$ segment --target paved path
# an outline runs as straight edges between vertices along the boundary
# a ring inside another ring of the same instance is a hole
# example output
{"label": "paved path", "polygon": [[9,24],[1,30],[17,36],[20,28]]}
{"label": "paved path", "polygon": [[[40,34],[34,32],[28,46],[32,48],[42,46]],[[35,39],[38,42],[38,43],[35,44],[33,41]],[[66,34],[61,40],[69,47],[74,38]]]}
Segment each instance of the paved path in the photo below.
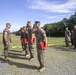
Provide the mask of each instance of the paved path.
{"label": "paved path", "polygon": [[10,55],[9,55],[12,60],[8,62],[4,62],[2,58],[3,58],[3,55],[2,57],[0,52],[0,74],[1,75],[76,75],[76,51],[75,51],[71,48],[65,48],[55,47],[52,47],[48,48],[45,52],[45,61],[46,69],[45,71],[41,73],[37,71],[39,65],[36,54],[36,49],[35,52],[35,60],[30,62],[26,57],[25,59],[25,57],[21,52],[20,50],[12,50],[10,51]]}

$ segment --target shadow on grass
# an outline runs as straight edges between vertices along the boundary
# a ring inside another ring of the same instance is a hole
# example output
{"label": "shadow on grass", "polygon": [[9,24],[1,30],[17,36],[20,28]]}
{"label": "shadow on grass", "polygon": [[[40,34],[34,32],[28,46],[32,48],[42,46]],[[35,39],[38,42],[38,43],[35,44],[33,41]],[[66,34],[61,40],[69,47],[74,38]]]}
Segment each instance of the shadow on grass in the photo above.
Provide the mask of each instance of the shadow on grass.
{"label": "shadow on grass", "polygon": [[9,52],[9,55],[21,56],[25,56],[24,55],[19,53],[15,53]]}
{"label": "shadow on grass", "polygon": [[[10,50],[15,52],[10,52],[9,50],[9,57],[15,59],[26,60],[30,60],[24,56],[26,55],[21,54],[22,52],[22,50],[20,54],[20,51],[14,50]],[[4,59],[0,58],[0,60],[4,61]],[[2,57],[4,57],[4,54],[1,54]]]}
{"label": "shadow on grass", "polygon": [[23,68],[32,69],[36,69],[37,71],[38,67],[34,65],[30,65],[22,63],[10,61],[7,61],[5,62],[3,58],[0,57],[0,59],[1,63],[7,63],[12,66],[14,65],[19,68]]}
{"label": "shadow on grass", "polygon": [[18,59],[22,59],[26,60],[24,59],[29,60],[28,58],[19,56],[17,55],[13,55],[15,54],[11,55],[10,53],[9,57],[11,58]]}
{"label": "shadow on grass", "polygon": [[73,50],[75,49],[71,46],[67,47],[63,46],[54,46],[52,47],[56,49],[56,51],[65,51],[76,52],[76,50]]}
{"label": "shadow on grass", "polygon": [[22,63],[10,61],[9,60],[8,64],[13,65],[14,65],[19,68],[23,68],[32,69],[38,69],[38,67],[33,65],[30,65]]}
{"label": "shadow on grass", "polygon": [[[2,63],[7,63],[12,66],[13,65],[18,66],[16,67],[21,68],[34,69],[38,69],[38,67],[34,65],[27,64],[22,62],[21,61],[21,60],[25,59],[24,60],[26,59],[27,60],[29,59],[25,57],[20,55],[19,52],[14,53],[16,52],[12,53],[9,53],[9,57],[12,58],[16,60],[16,59],[20,59],[20,62],[18,61],[14,62],[16,61],[6,61],[5,62],[4,57],[0,57],[1,64]],[[29,61],[28,60],[28,62],[29,62]]]}
{"label": "shadow on grass", "polygon": [[23,51],[15,50],[10,50],[8,51],[15,52],[20,52],[21,53]]}
{"label": "shadow on grass", "polygon": [[9,50],[14,52],[9,52],[9,56],[10,58],[19,59],[24,59],[28,60],[28,58],[24,57],[26,56],[22,54],[22,51],[13,50]]}

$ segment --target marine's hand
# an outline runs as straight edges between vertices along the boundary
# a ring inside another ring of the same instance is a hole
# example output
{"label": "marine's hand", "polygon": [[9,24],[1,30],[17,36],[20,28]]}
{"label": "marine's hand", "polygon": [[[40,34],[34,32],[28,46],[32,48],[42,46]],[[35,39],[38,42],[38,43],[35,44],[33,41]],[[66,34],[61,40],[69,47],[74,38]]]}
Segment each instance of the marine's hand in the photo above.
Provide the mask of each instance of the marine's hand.
{"label": "marine's hand", "polygon": [[8,42],[5,43],[8,44]]}

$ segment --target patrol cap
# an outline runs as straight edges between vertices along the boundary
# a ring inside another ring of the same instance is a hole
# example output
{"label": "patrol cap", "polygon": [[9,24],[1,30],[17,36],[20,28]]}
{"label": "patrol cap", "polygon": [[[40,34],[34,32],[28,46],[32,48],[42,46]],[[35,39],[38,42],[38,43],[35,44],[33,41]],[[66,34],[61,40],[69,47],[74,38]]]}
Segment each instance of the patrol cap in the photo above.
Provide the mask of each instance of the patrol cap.
{"label": "patrol cap", "polygon": [[40,23],[40,21],[35,21],[35,23]]}
{"label": "patrol cap", "polygon": [[31,23],[31,21],[27,21],[27,23]]}
{"label": "patrol cap", "polygon": [[11,26],[11,24],[10,23],[6,23],[6,26],[9,26],[7,25]]}
{"label": "patrol cap", "polygon": [[24,29],[26,26],[23,26]]}

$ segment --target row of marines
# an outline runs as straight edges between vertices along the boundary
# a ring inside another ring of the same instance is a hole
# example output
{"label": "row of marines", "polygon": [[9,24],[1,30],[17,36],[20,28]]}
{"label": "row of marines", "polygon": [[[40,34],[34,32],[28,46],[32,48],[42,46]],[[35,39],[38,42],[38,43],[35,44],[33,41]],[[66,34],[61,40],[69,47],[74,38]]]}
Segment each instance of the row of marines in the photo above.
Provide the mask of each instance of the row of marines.
{"label": "row of marines", "polygon": [[73,47],[74,45],[74,51],[76,48],[76,24],[73,29],[73,30],[70,31],[68,28],[69,27],[66,27],[65,32],[65,42],[67,48],[69,46],[69,42],[70,40]]}
{"label": "row of marines", "polygon": [[[28,21],[26,26],[25,26],[19,30],[19,32],[21,36],[20,38],[23,50],[24,52],[25,50],[25,56],[28,57],[30,52],[30,58],[29,59],[30,61],[35,59],[34,53],[34,49],[33,44],[35,41],[35,36],[36,38],[36,44],[37,52],[37,56],[40,66],[38,70],[40,72],[44,71],[45,70],[44,57],[44,52],[47,47],[47,40],[45,31],[40,27],[40,21],[35,21],[35,23],[33,27],[32,26],[31,21]],[[3,32],[3,38],[4,50],[4,54],[5,60],[10,60],[8,57],[8,53],[9,47],[11,40],[10,34],[10,30],[9,30],[11,26],[9,22],[8,24],[7,22],[6,27]]]}

